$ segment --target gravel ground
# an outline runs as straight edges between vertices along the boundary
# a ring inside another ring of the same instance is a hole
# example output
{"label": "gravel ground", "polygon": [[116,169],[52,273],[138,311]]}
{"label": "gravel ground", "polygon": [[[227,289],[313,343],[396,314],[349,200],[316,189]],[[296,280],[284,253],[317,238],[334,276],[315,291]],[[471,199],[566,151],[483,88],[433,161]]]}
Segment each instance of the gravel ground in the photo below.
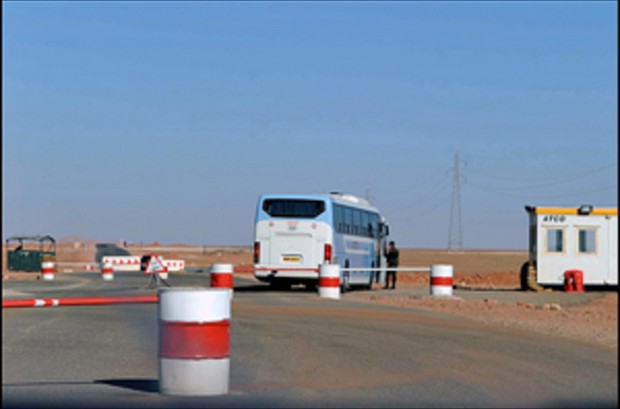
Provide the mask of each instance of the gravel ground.
{"label": "gravel ground", "polygon": [[[618,291],[599,291],[586,301],[579,303],[565,302],[559,303],[542,301],[537,303],[516,300],[524,294],[536,297],[551,297],[556,291],[551,294],[541,293],[524,293],[516,287],[503,288],[495,285],[485,287],[489,282],[485,279],[473,288],[501,289],[504,296],[508,292],[514,292],[513,297],[501,297],[518,301],[510,302],[498,299],[491,294],[487,298],[477,299],[464,299],[457,296],[450,298],[400,294],[390,295],[389,290],[356,295],[356,299],[390,305],[419,308],[462,317],[492,325],[498,325],[566,338],[618,350]],[[397,291],[410,289],[412,293],[421,289],[428,291],[428,286],[422,286],[418,283],[400,279]],[[561,295],[570,295],[558,290]],[[481,291],[477,294],[485,294]]]}
{"label": "gravel ground", "polygon": [[[495,298],[490,294],[487,299],[445,299],[410,294],[429,288],[429,273],[399,272],[398,289],[394,294],[386,291],[356,292],[355,298],[361,301],[420,308],[463,317],[493,325],[499,325],[563,337],[618,350],[618,291],[600,291],[583,303],[536,303],[520,301],[509,302]],[[441,250],[401,249],[401,266],[428,266],[432,264],[453,264],[455,289],[492,290],[513,291],[517,294],[523,294],[519,289],[519,269],[528,256],[524,251],[487,251],[481,250],[453,253]],[[196,251],[196,246],[179,246],[161,251],[165,258],[185,258],[187,267],[205,267],[215,263],[232,263],[237,273],[251,278],[252,252],[244,248],[211,248],[207,251]],[[71,245],[58,247],[58,261],[92,262],[94,258],[94,247]],[[3,280],[40,280],[40,273],[7,272],[3,256]],[[129,252],[135,255],[143,254],[145,249],[128,247]],[[410,293],[399,291],[409,289]]]}

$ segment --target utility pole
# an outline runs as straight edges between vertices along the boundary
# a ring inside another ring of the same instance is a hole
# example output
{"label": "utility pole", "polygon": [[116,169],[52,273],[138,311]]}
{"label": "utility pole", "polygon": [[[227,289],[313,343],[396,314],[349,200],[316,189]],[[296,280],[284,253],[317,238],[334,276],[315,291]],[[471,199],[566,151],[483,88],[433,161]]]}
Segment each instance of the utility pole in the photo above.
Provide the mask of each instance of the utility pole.
{"label": "utility pole", "polygon": [[372,198],[371,191],[370,187],[368,186],[367,185],[365,192],[365,199],[370,203]]}
{"label": "utility pole", "polygon": [[461,216],[460,189],[461,176],[460,169],[460,159],[457,151],[454,158],[454,166],[451,170],[454,172],[453,183],[453,188],[449,228],[448,251],[463,251],[463,240]]}

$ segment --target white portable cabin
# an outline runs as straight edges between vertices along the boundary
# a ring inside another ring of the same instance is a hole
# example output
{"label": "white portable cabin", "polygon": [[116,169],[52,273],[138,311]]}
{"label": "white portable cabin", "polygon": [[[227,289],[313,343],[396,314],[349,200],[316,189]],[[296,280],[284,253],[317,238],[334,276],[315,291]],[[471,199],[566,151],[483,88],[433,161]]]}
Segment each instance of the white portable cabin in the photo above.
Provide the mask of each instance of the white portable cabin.
{"label": "white portable cabin", "polygon": [[542,207],[524,206],[529,216],[529,257],[536,269],[537,282],[541,285],[562,285],[564,281],[564,273],[568,270],[582,270],[585,285],[607,285],[614,286],[618,284],[618,252],[617,243],[618,235],[617,208],[598,208],[588,205],[578,207]]}

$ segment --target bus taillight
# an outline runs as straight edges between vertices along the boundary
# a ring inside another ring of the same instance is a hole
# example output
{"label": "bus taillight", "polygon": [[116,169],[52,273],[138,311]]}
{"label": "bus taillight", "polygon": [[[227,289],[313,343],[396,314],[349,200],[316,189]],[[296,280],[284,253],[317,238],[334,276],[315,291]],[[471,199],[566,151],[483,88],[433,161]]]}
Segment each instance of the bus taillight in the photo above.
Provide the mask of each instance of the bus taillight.
{"label": "bus taillight", "polygon": [[329,263],[331,262],[332,254],[332,245],[330,244],[325,244],[324,247],[324,261],[325,263]]}
{"label": "bus taillight", "polygon": [[257,264],[259,263],[260,253],[260,242],[256,241],[254,244],[254,263]]}

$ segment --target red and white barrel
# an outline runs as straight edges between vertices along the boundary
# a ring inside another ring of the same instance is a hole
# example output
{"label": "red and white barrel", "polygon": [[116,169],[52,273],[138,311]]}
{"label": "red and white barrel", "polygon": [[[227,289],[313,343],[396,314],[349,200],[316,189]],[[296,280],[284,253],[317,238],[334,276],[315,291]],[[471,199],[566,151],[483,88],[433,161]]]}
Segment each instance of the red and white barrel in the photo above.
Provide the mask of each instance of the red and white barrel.
{"label": "red and white barrel", "polygon": [[103,263],[102,272],[102,276],[103,280],[108,281],[110,281],[114,279],[113,268],[112,264],[105,262],[107,263]]}
{"label": "red and white barrel", "polygon": [[230,297],[232,300],[233,294],[233,268],[232,264],[213,264],[211,270],[211,288],[222,288],[230,290]]}
{"label": "red and white barrel", "polygon": [[225,289],[197,288],[180,288],[163,288],[159,290],[159,388],[161,394],[183,396],[209,396],[227,394],[229,389],[230,359],[230,300],[229,291]]}
{"label": "red and white barrel", "polygon": [[41,271],[43,280],[53,280],[54,278],[55,269],[54,267],[54,263],[49,261],[45,261],[41,263]]}
{"label": "red and white barrel", "polygon": [[337,264],[321,264],[319,268],[319,277],[318,288],[319,296],[323,298],[340,299],[340,266]]}
{"label": "red and white barrel", "polygon": [[452,296],[453,292],[453,265],[431,265],[430,276],[430,295],[448,296]]}

